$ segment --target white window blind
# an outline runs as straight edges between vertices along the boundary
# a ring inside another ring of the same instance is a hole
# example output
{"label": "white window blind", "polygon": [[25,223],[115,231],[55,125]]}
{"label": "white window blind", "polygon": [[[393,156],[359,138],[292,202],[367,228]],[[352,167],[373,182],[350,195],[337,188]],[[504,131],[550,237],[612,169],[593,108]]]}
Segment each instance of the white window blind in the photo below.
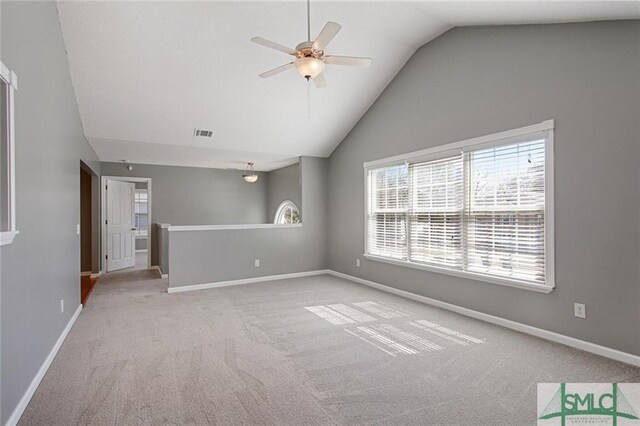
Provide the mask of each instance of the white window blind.
{"label": "white window blind", "polygon": [[405,164],[369,171],[369,192],[368,227],[370,231],[368,235],[368,245],[370,254],[396,259],[407,259],[407,223],[408,201],[408,169]]}
{"label": "white window blind", "polygon": [[470,186],[468,216],[468,270],[506,276],[524,280],[544,283],[545,277],[544,227],[545,199],[545,188],[544,139],[473,152],[469,154],[469,182]]}
{"label": "white window blind", "polygon": [[411,197],[411,209],[409,218],[410,228],[410,260],[422,263],[430,263],[457,268],[462,268],[462,240],[463,236],[462,215],[464,204],[463,169],[463,161],[462,154],[452,158],[414,164],[410,165]]}
{"label": "white window blind", "polygon": [[432,267],[470,275],[533,284],[537,286],[553,286],[552,275],[548,273],[548,254],[552,252],[552,235],[549,235],[547,194],[549,173],[546,163],[549,157],[547,151],[551,134],[538,131],[526,137],[511,138],[511,142],[499,141],[458,147],[453,151],[442,152],[400,164],[367,169],[367,196],[366,255],[416,266]]}

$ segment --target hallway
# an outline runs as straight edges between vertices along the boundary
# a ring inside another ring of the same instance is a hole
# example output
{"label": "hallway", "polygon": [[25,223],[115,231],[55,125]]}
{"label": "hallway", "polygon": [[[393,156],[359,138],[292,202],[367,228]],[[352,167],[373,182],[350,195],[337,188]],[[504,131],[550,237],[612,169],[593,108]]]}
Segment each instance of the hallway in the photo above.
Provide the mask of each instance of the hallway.
{"label": "hallway", "polygon": [[106,274],[109,275],[127,273],[131,272],[136,271],[148,270],[148,252],[145,251],[141,252],[139,251],[135,253],[135,265],[131,267],[121,269],[109,272]]}
{"label": "hallway", "polygon": [[136,259],[135,265],[133,268],[129,268],[125,269],[126,271],[139,270],[147,269],[148,267],[148,254],[147,250],[142,252],[138,251],[135,255]]}

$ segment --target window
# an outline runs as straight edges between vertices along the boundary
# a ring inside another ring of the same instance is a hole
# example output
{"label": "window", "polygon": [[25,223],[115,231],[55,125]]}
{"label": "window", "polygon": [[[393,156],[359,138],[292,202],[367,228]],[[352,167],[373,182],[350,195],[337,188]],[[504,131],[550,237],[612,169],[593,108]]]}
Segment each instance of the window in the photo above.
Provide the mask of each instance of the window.
{"label": "window", "polygon": [[15,203],[15,151],[14,110],[14,93],[17,88],[17,76],[0,63],[0,245],[11,244],[18,233],[16,226]]}
{"label": "window", "polygon": [[406,226],[408,207],[408,172],[406,167],[402,165],[370,170],[370,203],[368,245],[370,254],[396,259],[407,259],[407,243]]}
{"label": "window", "polygon": [[300,223],[299,211],[296,205],[290,200],[285,200],[287,201],[282,202],[278,208],[275,216],[274,223],[279,224],[295,224]]}
{"label": "window", "polygon": [[147,189],[135,189],[135,218],[136,236],[147,236],[148,228],[148,196]]}
{"label": "window", "polygon": [[541,124],[397,157],[365,164],[367,191],[366,246],[365,257],[384,261],[547,292],[554,286],[553,269],[552,164],[553,120]]}

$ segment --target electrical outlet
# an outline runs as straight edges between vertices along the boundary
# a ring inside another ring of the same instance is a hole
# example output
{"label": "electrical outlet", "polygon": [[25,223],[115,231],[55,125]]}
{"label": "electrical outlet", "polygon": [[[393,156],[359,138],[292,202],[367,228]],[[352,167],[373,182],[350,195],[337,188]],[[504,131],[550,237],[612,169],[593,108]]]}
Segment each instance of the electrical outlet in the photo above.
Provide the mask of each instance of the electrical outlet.
{"label": "electrical outlet", "polygon": [[578,318],[582,318],[585,319],[586,317],[586,308],[585,304],[575,303],[574,304],[574,316]]}
{"label": "electrical outlet", "polygon": [[61,299],[60,302],[60,307],[61,313],[64,313],[64,299]]}
{"label": "electrical outlet", "polygon": [[77,224],[77,228],[76,229],[77,235],[80,235],[80,224]]}
{"label": "electrical outlet", "polygon": [[360,267],[361,263],[360,264],[360,259],[356,259],[356,267]]}
{"label": "electrical outlet", "polygon": [[254,264],[255,267],[259,267],[260,265],[260,259],[255,259]]}

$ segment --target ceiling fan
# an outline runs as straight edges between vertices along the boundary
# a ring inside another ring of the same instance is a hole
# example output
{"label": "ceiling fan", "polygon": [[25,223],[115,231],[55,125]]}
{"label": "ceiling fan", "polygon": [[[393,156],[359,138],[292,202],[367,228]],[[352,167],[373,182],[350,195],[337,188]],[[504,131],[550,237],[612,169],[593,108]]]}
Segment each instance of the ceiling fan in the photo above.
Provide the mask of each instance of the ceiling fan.
{"label": "ceiling fan", "polygon": [[260,37],[255,37],[250,40],[257,44],[283,52],[295,57],[294,61],[258,75],[262,78],[268,78],[276,75],[290,68],[296,68],[300,75],[308,81],[312,79],[316,87],[321,88],[327,85],[323,72],[326,65],[335,65],[365,67],[369,66],[372,62],[372,58],[344,56],[325,55],[325,49],[342,28],[340,24],[333,22],[328,22],[321,31],[315,40],[311,40],[310,17],[310,1],[307,0],[307,21],[308,27],[307,36],[308,40],[300,43],[293,49]]}

